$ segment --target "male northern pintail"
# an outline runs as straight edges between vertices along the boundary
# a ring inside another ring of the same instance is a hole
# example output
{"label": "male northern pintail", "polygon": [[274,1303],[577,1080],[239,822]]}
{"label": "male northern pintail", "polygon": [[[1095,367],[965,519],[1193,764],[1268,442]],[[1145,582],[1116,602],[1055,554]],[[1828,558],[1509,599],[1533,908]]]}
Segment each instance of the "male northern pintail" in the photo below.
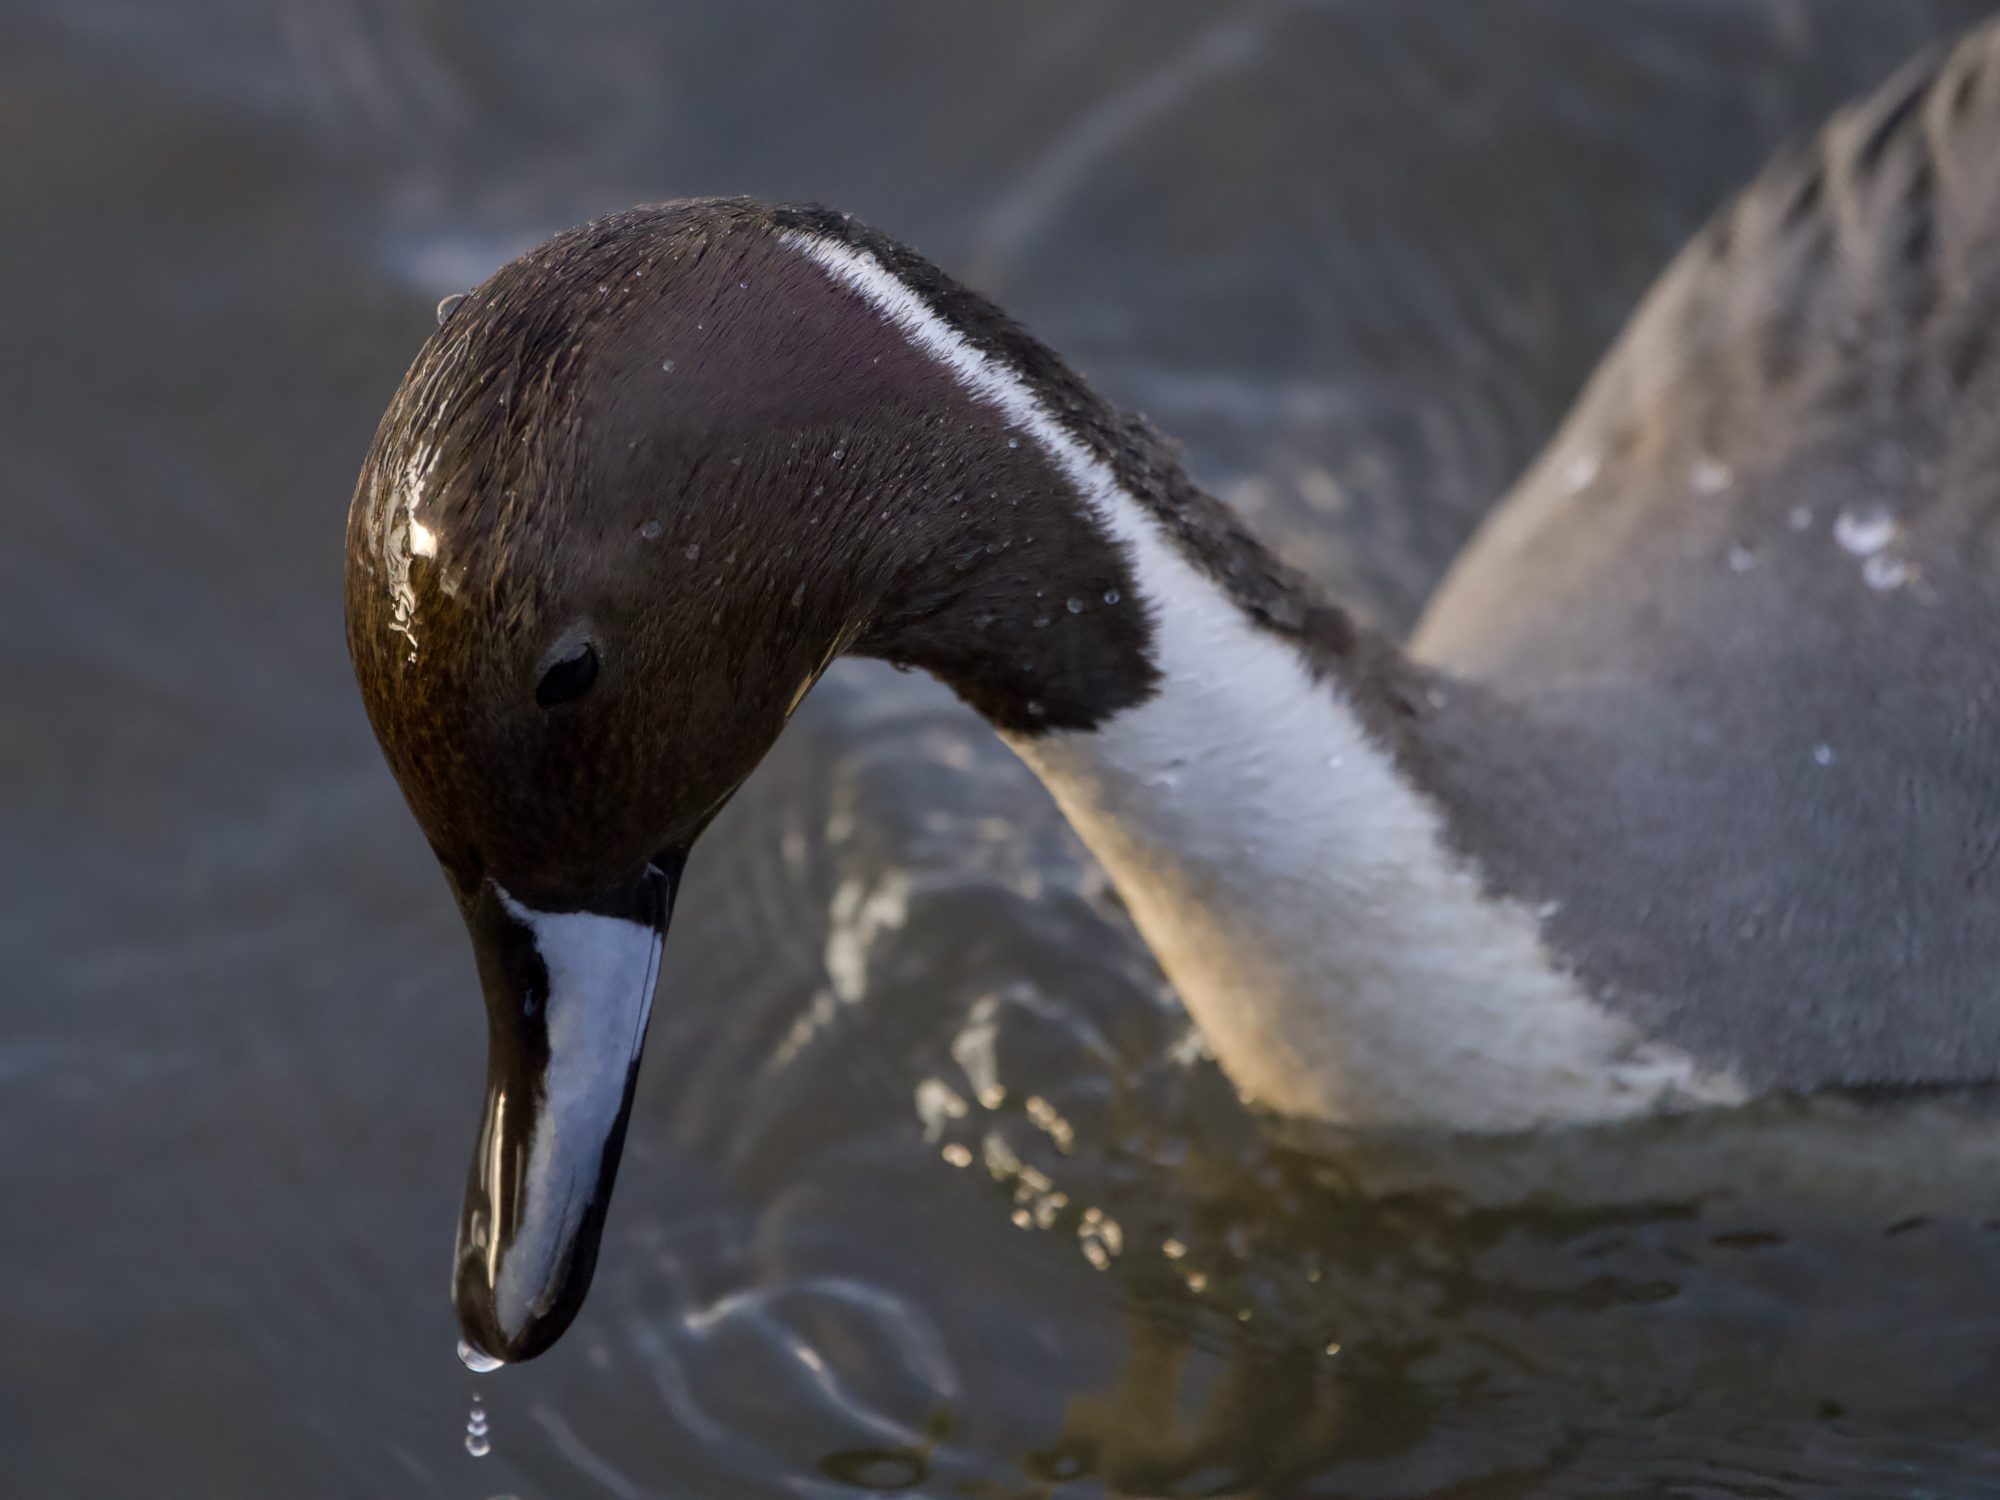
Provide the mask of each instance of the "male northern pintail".
{"label": "male northern pintail", "polygon": [[688,852],[833,659],[848,653],[926,669],[975,708],[1038,774],[1104,867],[1231,1078],[1272,1110],[1329,1120],[1502,1130],[1739,1101],[1772,1090],[1979,1083],[2000,1072],[2000,525],[2000,29],[1921,61],[1770,169],[1673,263],[1549,450],[1461,555],[1408,643],[1384,639],[1273,558],[1144,422],[1113,409],[1005,314],[893,241],[834,212],[715,199],[636,209],[566,232],[500,271],[443,316],[382,421],[351,508],[347,572],[348,640],[373,726],[471,926],[490,1014],[491,1086],[461,1232],[456,1292],[468,1338],[495,1357],[531,1356],[566,1326],[587,1285],[623,1133],[669,910]]}

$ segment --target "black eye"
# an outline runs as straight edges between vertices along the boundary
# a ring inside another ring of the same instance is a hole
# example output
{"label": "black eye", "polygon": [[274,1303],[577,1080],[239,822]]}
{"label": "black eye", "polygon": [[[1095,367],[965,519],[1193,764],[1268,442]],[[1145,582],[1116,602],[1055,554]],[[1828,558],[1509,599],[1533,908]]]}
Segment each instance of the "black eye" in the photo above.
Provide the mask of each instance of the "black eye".
{"label": "black eye", "polygon": [[592,643],[584,642],[547,668],[536,690],[536,700],[540,706],[547,708],[572,701],[582,696],[594,683],[598,670],[598,656]]}

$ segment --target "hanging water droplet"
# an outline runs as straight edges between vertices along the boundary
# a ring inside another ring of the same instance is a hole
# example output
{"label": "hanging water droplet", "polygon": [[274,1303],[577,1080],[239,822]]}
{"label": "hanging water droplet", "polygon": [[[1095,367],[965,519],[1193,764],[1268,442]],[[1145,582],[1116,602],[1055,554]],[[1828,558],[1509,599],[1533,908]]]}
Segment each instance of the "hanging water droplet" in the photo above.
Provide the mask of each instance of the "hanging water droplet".
{"label": "hanging water droplet", "polygon": [[488,1373],[499,1369],[504,1365],[504,1361],[493,1357],[473,1348],[467,1341],[460,1339],[457,1345],[457,1356],[465,1367],[475,1373]]}
{"label": "hanging water droplet", "polygon": [[1877,501],[1845,507],[1836,518],[1833,529],[1836,540],[1843,549],[1856,556],[1866,557],[1883,550],[1894,538],[1898,529],[1894,514],[1887,504]]}

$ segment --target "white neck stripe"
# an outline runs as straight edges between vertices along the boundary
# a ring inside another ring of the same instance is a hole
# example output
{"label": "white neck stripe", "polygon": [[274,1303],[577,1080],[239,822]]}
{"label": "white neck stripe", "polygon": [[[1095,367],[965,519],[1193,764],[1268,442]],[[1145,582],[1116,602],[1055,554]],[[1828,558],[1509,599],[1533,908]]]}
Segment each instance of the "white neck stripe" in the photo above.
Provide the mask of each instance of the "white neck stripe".
{"label": "white neck stripe", "polygon": [[1692,1102],[1735,1101],[1742,1089],[1599,1007],[1544,949],[1535,912],[1483,890],[1478,874],[1450,853],[1439,811],[1399,774],[1342,694],[1315,680],[1295,648],[1257,625],[1164,534],[1157,519],[1038,400],[1019,375],[976,347],[864,250],[793,231],[784,237],[938,361],[1048,455],[1111,535],[1130,549],[1134,579],[1154,622],[1158,692],[1090,730],[1007,736],[1120,887],[1137,924],[1238,1086],[1283,1112],[1355,1123],[1431,1123],[1504,1130],[1552,1120],[1614,1118]]}

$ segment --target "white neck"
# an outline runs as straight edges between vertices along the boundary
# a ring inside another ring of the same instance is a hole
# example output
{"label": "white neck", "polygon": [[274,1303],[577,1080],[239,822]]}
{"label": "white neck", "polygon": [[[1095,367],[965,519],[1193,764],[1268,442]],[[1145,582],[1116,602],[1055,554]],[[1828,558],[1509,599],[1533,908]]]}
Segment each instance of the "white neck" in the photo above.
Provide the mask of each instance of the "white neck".
{"label": "white neck", "polygon": [[1399,773],[1336,686],[1315,680],[1290,643],[1263,629],[1184,555],[1102,461],[1045,411],[1023,380],[973,346],[869,255],[833,241],[795,233],[793,243],[952,370],[968,393],[997,407],[1011,428],[1043,448],[1128,554],[1154,627],[1158,693],[1092,730],[1007,736],[1119,887],[1136,923],[1238,1088],[1281,1113],[1359,1124],[1424,1123],[1502,1130],[1553,1120],[1608,1119],[1694,1102],[1733,1102],[1742,1090],[1600,1007],[1550,957],[1533,910],[1483,890],[1478,873],[1448,848],[1440,812]]}

